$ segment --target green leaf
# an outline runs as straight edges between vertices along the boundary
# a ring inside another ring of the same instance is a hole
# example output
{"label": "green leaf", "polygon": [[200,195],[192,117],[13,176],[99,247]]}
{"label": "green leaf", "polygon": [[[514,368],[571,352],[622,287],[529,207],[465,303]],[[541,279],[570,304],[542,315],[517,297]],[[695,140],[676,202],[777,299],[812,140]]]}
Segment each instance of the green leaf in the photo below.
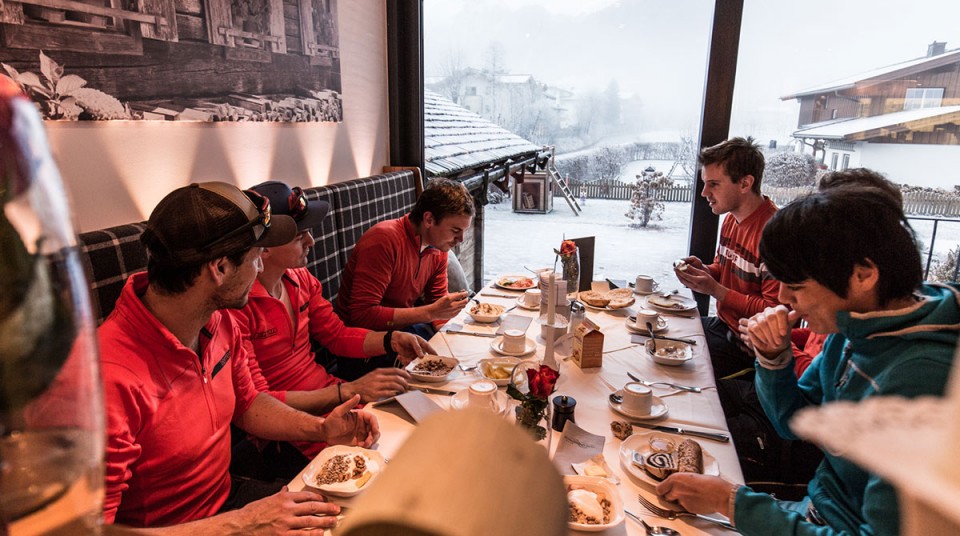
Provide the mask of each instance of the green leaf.
{"label": "green leaf", "polygon": [[5,63],[0,63],[0,64],[6,72],[10,78],[15,80],[19,77],[19,72],[11,66]]}
{"label": "green leaf", "polygon": [[82,87],[87,84],[86,80],[76,75],[71,75],[62,76],[56,86],[56,93],[62,96],[67,96],[71,95],[73,91]]}
{"label": "green leaf", "polygon": [[40,68],[41,72],[50,83],[50,88],[55,88],[58,81],[64,70],[55,61],[46,55],[40,50]]}

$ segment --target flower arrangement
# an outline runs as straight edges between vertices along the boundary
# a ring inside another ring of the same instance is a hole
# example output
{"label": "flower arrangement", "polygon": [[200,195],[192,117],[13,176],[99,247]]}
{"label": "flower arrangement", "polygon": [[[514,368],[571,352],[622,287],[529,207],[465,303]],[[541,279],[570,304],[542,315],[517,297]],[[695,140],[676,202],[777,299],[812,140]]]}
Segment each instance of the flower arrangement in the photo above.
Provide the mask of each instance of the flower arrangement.
{"label": "flower arrangement", "polygon": [[[512,378],[506,392],[513,398],[520,401],[517,411],[517,422],[532,432],[537,441],[546,438],[547,428],[550,424],[546,416],[549,400],[549,395],[554,392],[559,375],[559,372],[545,365],[540,364],[538,368],[530,367],[525,369],[527,380],[528,392],[524,393],[519,390]],[[514,375],[519,371],[514,370]]]}
{"label": "flower arrangement", "polygon": [[578,250],[576,243],[572,240],[563,240],[559,250],[554,249],[561,262],[563,280],[567,281],[567,294],[573,293],[579,291],[579,286],[580,272]]}

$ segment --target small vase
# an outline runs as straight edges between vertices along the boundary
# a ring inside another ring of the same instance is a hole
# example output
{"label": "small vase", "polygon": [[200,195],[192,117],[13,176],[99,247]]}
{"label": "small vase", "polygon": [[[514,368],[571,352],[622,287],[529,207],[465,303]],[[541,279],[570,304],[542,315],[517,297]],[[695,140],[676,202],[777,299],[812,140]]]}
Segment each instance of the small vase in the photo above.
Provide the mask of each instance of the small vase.
{"label": "small vase", "polygon": [[561,256],[562,270],[563,279],[567,282],[567,294],[577,293],[579,289],[580,273],[580,264],[578,251],[570,255]]}

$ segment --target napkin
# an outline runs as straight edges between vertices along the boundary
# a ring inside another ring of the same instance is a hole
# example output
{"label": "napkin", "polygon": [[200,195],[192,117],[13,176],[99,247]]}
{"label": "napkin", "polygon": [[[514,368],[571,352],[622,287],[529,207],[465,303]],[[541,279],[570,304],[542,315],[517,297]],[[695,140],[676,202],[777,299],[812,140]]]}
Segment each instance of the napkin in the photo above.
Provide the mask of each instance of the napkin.
{"label": "napkin", "polygon": [[602,455],[605,437],[587,432],[571,421],[567,421],[554,454],[553,460],[561,474],[570,475],[577,474],[572,464],[583,464],[595,456]]}
{"label": "napkin", "polygon": [[[408,421],[412,419],[414,423],[422,422],[425,418],[436,412],[441,412],[442,408],[420,391],[412,390],[389,399],[385,399],[376,403],[378,409],[395,414]],[[391,411],[391,409],[396,410],[398,404],[406,414],[405,416],[398,411]],[[406,418],[408,415],[410,419]]]}

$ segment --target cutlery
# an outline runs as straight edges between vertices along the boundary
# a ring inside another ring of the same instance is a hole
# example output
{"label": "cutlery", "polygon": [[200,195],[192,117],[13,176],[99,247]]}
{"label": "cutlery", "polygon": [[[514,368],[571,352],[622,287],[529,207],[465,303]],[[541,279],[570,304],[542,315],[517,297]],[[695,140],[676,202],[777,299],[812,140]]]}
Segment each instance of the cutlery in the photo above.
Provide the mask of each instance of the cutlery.
{"label": "cutlery", "polygon": [[662,298],[667,299],[671,298],[673,295],[677,295],[679,292],[679,290],[675,289],[669,292],[665,292],[660,295]]}
{"label": "cutlery", "polygon": [[497,293],[481,292],[480,291],[480,295],[483,296],[502,298],[510,298],[514,299],[518,296],[516,295],[509,295]]}
{"label": "cutlery", "polygon": [[691,345],[697,345],[696,341],[690,339],[669,337],[667,336],[659,336],[654,333],[651,321],[646,323],[648,334],[653,339],[657,339],[666,340],[685,343]]}
{"label": "cutlery", "polygon": [[673,510],[660,507],[656,505],[641,495],[638,495],[638,500],[643,507],[655,515],[672,521],[678,517],[694,517],[717,525],[732,531],[738,531],[735,527],[728,522],[717,519],[711,517],[682,510]]}
{"label": "cutlery", "polygon": [[629,511],[624,510],[624,513],[634,521],[642,525],[646,531],[648,536],[680,536],[681,533],[671,528],[659,526],[649,526],[643,519]]}
{"label": "cutlery", "polygon": [[452,334],[458,334],[474,336],[491,338],[495,338],[499,335],[492,333],[483,333],[466,331],[456,330],[445,330],[441,333]]}
{"label": "cutlery", "polygon": [[476,364],[468,366],[465,366],[461,363],[458,365],[462,372],[467,373],[468,373],[476,369],[477,369],[478,365]]}
{"label": "cutlery", "polygon": [[[670,433],[695,436],[722,442],[729,442],[729,435],[721,433],[694,430],[678,427],[660,425],[646,424],[648,423],[631,422],[635,426]],[[621,400],[623,397],[616,397]],[[610,399],[613,400],[613,394]]]}
{"label": "cutlery", "polygon": [[456,394],[454,391],[445,390],[441,389],[425,387],[411,385],[410,388],[416,390],[420,391],[427,394],[431,394],[448,396],[452,396]]}
{"label": "cutlery", "polygon": [[658,385],[666,385],[673,388],[696,393],[702,392],[702,388],[699,387],[682,385],[664,381],[646,381],[629,372],[626,374],[635,381],[648,386]]}
{"label": "cutlery", "polygon": [[622,404],[623,398],[622,400],[622,396],[615,393],[611,393],[609,396],[609,399],[616,404]]}

